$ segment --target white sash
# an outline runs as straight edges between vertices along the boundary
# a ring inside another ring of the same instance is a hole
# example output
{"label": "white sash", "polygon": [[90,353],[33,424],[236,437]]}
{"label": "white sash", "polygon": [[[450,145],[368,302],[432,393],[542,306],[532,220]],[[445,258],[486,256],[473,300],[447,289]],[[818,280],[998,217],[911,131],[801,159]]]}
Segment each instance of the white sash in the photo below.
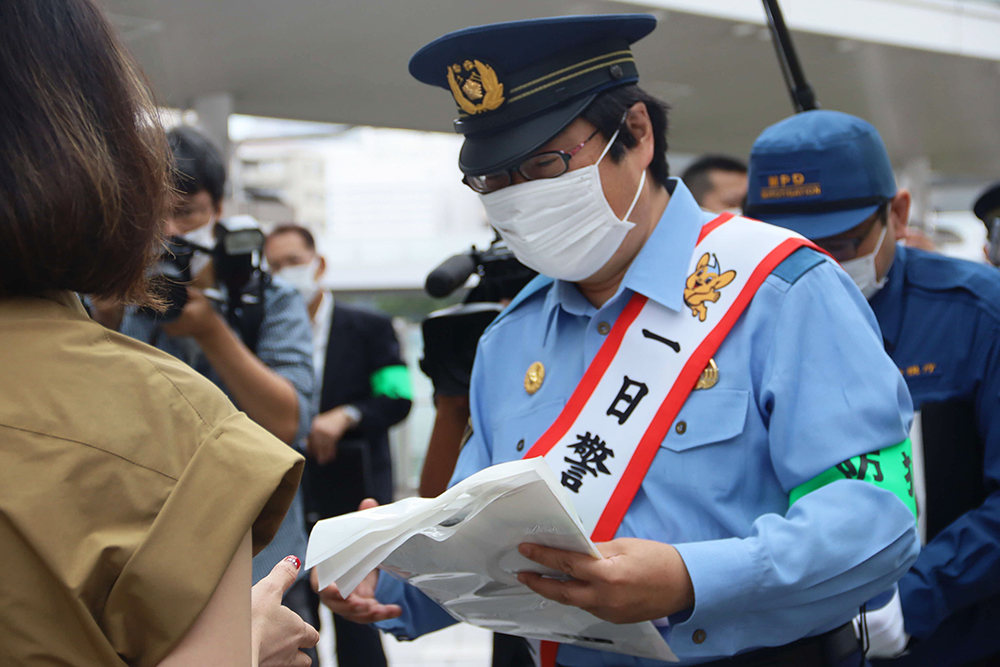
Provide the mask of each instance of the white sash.
{"label": "white sash", "polygon": [[725,214],[705,225],[690,262],[685,289],[685,307],[679,313],[637,294],[630,300],[559,417],[525,457],[542,456],[567,488],[581,519],[595,541],[611,540],[669,428],[715,352],[757,290],[772,270],[795,250],[811,243],[793,232],[753,220]]}

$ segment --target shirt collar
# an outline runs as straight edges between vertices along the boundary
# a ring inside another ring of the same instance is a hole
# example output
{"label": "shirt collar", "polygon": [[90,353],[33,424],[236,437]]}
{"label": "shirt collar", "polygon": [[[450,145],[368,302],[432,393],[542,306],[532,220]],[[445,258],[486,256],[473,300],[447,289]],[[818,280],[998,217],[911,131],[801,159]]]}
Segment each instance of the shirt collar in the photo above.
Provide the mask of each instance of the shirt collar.
{"label": "shirt collar", "polygon": [[671,198],[658,223],[628,270],[621,286],[641,294],[675,311],[681,311],[683,307],[683,292],[692,256],[702,225],[717,216],[705,212],[700,208],[693,196],[680,179],[669,179]]}
{"label": "shirt collar", "polygon": [[872,298],[869,302],[879,324],[884,342],[891,349],[895,347],[899,337],[902,317],[903,297],[905,278],[906,252],[905,246],[897,244],[893,261],[888,273],[886,284]]}
{"label": "shirt collar", "polygon": [[319,340],[329,335],[329,333],[334,307],[334,299],[333,295],[325,291],[320,291],[320,303],[314,316],[311,321],[314,341]]}
{"label": "shirt collar", "polygon": [[56,302],[68,308],[76,314],[89,318],[89,315],[83,305],[78,295],[74,292],[67,290],[52,290],[41,294],[42,297]]}

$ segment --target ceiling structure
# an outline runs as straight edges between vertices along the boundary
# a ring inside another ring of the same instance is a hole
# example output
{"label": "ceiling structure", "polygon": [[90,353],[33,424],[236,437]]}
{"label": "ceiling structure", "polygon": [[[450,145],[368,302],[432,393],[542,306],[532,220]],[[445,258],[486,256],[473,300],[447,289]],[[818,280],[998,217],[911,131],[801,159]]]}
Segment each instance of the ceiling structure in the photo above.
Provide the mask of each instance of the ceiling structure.
{"label": "ceiling structure", "polygon": [[[568,14],[649,11],[642,6],[607,0],[299,0],[97,0],[109,11],[147,74],[161,104],[184,108],[201,95],[231,92],[235,113],[285,118],[448,132],[457,110],[447,92],[420,84],[407,74],[407,60],[422,45],[451,30],[489,22]],[[799,57],[822,105],[868,118],[880,129],[897,169],[924,156],[936,172],[994,178],[1000,175],[1000,62],[986,58],[974,58],[806,32],[793,32]],[[683,152],[721,151],[744,157],[762,128],[790,114],[792,109],[768,34],[760,25],[719,17],[659,10],[660,26],[635,47],[642,86],[671,104],[669,148]]]}

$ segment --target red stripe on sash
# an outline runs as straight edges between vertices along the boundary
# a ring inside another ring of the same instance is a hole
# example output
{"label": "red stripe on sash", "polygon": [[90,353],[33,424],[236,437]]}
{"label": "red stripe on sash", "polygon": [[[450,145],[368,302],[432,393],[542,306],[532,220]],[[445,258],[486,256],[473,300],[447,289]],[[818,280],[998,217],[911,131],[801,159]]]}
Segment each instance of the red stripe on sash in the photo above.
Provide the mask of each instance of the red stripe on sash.
{"label": "red stripe on sash", "polygon": [[595,542],[604,542],[613,539],[652,462],[673,422],[706,366],[754,296],[757,290],[775,268],[795,250],[809,242],[793,238],[783,242],[763,259],[754,271],[742,290],[724,316],[689,359],[640,442],[590,538]]}
{"label": "red stripe on sash", "polygon": [[720,215],[716,218],[704,225],[701,230],[698,238],[696,244],[701,242],[704,238],[722,224],[735,217],[735,214],[726,212]]}
{"label": "red stripe on sash", "polygon": [[[648,298],[639,294],[634,294],[616,321],[604,342],[562,411],[555,421],[529,450],[524,457],[526,459],[546,455],[566,433],[575,421],[593,393],[619,349],[626,332],[647,302]],[[702,227],[697,243],[701,242],[708,234],[735,216],[731,213],[723,213]]]}
{"label": "red stripe on sash", "polygon": [[590,398],[619,349],[626,332],[642,310],[648,299],[640,294],[634,294],[618,318],[592,362],[558,418],[530,449],[524,459],[546,455],[570,428]]}
{"label": "red stripe on sash", "polygon": [[555,667],[559,643],[543,640],[540,645],[540,659],[542,667]]}
{"label": "red stripe on sash", "polygon": [[[620,481],[592,533],[591,540],[598,543],[613,539],[652,462],[671,425],[696,384],[699,377],[759,288],[774,269],[800,247],[810,247],[826,254],[806,238],[790,238],[780,244],[758,265],[730,308],[689,359],[640,442]],[[647,302],[646,298],[636,293],[626,306],[560,416],[528,452],[524,458],[546,455],[570,428],[593,393],[618,350],[626,332]],[[555,667],[559,643],[541,640],[539,657],[542,667]],[[735,216],[726,212],[703,226],[697,242],[701,242],[707,235]]]}

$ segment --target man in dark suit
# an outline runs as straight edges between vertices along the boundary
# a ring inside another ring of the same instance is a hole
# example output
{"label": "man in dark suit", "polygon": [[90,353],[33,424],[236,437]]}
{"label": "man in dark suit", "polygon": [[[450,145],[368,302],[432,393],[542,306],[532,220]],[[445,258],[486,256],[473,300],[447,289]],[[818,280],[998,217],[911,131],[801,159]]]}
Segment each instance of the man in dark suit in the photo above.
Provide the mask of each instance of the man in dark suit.
{"label": "man in dark suit", "polygon": [[[307,531],[321,519],[357,510],[362,499],[375,498],[380,505],[392,502],[392,475],[388,428],[406,418],[411,406],[410,380],[390,318],[384,315],[335,302],[332,294],[319,288],[319,280],[325,269],[325,260],[317,253],[314,238],[308,230],[295,224],[278,226],[266,240],[264,252],[273,274],[297,288],[307,304],[313,328],[314,355],[319,401],[308,438],[307,459],[303,485]],[[377,628],[359,625],[338,617],[334,622],[339,667],[377,667],[387,665]],[[319,598],[314,594],[311,601],[318,617]]]}

